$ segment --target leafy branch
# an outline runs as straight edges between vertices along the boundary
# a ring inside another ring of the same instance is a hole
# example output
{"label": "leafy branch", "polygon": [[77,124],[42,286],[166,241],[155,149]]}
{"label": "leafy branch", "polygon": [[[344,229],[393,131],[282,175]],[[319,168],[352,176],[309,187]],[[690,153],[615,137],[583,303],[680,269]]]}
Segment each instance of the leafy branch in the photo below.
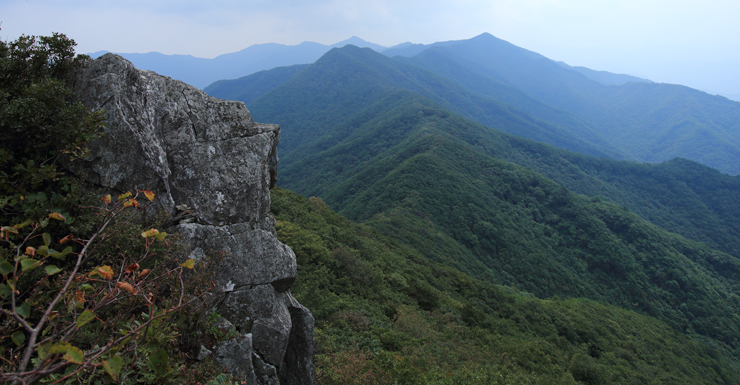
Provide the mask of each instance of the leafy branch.
{"label": "leafy branch", "polygon": [[[144,243],[143,253],[133,258],[122,257],[117,263],[108,255],[101,256],[96,253],[108,239],[132,226],[142,211],[137,199],[142,194],[151,202],[154,198],[153,192],[136,190],[135,194],[128,192],[119,196],[117,202],[111,203],[110,195],[103,197],[103,207],[87,207],[98,211],[100,223],[88,239],[80,239],[70,234],[53,243],[51,234],[44,231],[50,220],[65,221],[65,216],[55,211],[39,221],[27,220],[16,225],[1,227],[0,234],[3,244],[0,271],[4,279],[0,286],[0,295],[3,299],[0,314],[6,317],[0,329],[3,339],[9,337],[16,347],[2,357],[0,380],[23,384],[34,383],[51,374],[67,370],[55,383],[59,383],[79,374],[101,368],[112,380],[118,380],[127,358],[136,360],[140,346],[163,319],[203,296],[188,295],[183,277],[183,269],[193,269],[195,261],[191,259],[179,265],[167,267],[153,258],[155,241],[166,244],[167,233],[152,228],[141,233]],[[176,288],[176,296],[157,297],[171,289],[164,285],[168,281]],[[107,342],[100,340],[101,330],[109,330]],[[106,263],[89,268],[91,260]],[[53,249],[57,245],[65,247],[61,252]],[[131,312],[115,311],[122,308],[135,310]],[[70,256],[76,257],[73,263],[66,258]],[[153,267],[141,269],[147,264]]]}

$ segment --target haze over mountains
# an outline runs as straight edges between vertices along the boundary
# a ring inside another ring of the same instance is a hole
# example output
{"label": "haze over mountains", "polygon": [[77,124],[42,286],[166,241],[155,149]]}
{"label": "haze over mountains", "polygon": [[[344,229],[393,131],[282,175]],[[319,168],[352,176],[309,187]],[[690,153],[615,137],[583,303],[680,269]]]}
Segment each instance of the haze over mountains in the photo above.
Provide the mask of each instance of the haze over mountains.
{"label": "haze over mountains", "polygon": [[[438,43],[430,46],[408,45],[387,50],[385,54],[399,54],[384,63],[397,67],[404,63],[409,65],[396,71],[415,71],[413,76],[416,86],[402,86],[407,89],[426,92],[428,96],[453,112],[492,127],[504,116],[493,110],[504,108],[520,120],[519,126],[497,125],[497,129],[586,154],[654,163],[681,157],[697,161],[731,174],[740,174],[740,103],[677,85],[657,84],[624,75],[611,74],[567,66],[513,45],[486,34],[469,40]],[[217,96],[251,102],[250,98],[225,90],[227,82],[220,82],[208,87]],[[253,96],[261,93],[253,87],[241,87],[236,79],[230,86],[232,90],[254,90]],[[358,60],[380,60],[385,56],[376,53]],[[281,69],[285,73],[298,69]]]}
{"label": "haze over mountains", "polygon": [[[117,53],[134,63],[137,68],[151,70],[198,87],[203,88],[217,80],[237,78],[260,71],[282,66],[311,63],[315,61],[332,48],[341,47],[350,44],[361,47],[368,47],[380,52],[386,48],[354,36],[348,39],[329,46],[313,42],[304,42],[298,45],[291,46],[275,43],[257,44],[237,52],[220,55],[212,59],[200,58],[187,55],[165,55],[157,52],[143,53]],[[90,54],[93,59],[109,51],[101,51]]]}

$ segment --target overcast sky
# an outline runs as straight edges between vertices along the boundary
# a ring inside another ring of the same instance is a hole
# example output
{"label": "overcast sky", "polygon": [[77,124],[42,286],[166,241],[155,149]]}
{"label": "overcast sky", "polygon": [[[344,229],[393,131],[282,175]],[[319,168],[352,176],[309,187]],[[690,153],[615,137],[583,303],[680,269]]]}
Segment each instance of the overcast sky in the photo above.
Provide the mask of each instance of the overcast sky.
{"label": "overcast sky", "polygon": [[13,40],[22,34],[45,35],[60,31],[77,40],[79,53],[90,53],[102,50],[124,53],[157,52],[211,58],[220,54],[238,51],[254,44],[271,42],[291,45],[312,41],[329,45],[356,35],[369,42],[391,46],[407,41],[426,44],[438,41],[467,39],[486,32],[519,46],[568,64],[640,76],[658,82],[675,83],[740,99],[740,1],[733,0],[377,0],[124,0],[1,0],[0,5],[0,39]]}

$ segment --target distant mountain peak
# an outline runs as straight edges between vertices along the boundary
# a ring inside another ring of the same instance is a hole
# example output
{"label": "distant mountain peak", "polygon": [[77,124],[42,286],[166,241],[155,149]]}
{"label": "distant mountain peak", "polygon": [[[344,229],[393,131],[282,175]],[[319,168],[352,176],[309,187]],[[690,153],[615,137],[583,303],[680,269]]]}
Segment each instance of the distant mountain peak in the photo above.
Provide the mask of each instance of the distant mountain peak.
{"label": "distant mountain peak", "polygon": [[332,48],[339,48],[343,47],[347,45],[353,45],[362,48],[370,48],[378,52],[383,51],[388,48],[377,44],[368,42],[354,35],[348,39],[341,41],[330,46]]}

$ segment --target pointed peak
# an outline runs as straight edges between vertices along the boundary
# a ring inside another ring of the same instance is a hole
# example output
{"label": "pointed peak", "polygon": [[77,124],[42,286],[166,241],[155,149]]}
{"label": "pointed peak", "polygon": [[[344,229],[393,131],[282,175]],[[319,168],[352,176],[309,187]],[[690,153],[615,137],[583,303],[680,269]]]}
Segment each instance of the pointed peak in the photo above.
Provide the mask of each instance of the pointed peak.
{"label": "pointed peak", "polygon": [[487,32],[484,32],[470,39],[471,40],[477,40],[496,41],[503,41],[505,40],[500,39],[493,35]]}

